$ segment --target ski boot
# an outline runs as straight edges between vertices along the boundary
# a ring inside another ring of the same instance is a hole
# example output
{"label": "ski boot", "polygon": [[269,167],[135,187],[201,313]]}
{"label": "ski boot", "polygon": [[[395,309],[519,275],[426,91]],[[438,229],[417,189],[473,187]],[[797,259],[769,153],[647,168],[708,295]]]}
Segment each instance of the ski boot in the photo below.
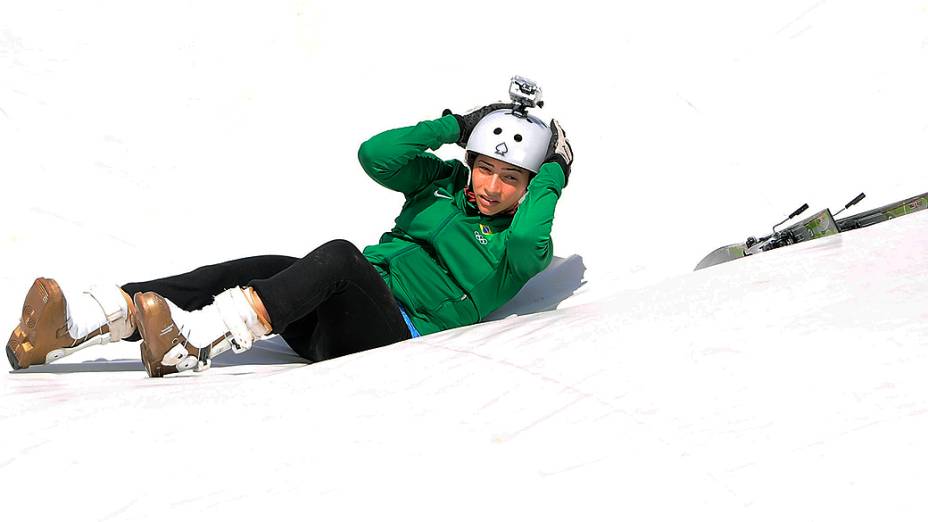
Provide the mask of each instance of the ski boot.
{"label": "ski boot", "polygon": [[138,314],[137,323],[142,338],[141,357],[149,377],[160,377],[189,370],[203,371],[209,368],[211,359],[230,349],[237,354],[250,349],[254,341],[271,332],[270,324],[261,304],[262,317],[256,311],[256,306],[248,294],[252,289],[235,287],[216,296],[213,304],[193,312],[184,311],[163,297],[154,292],[137,293],[132,297]]}
{"label": "ski boot", "polygon": [[[35,280],[25,298],[19,324],[13,331],[6,346],[7,356],[12,367],[17,370],[34,365],[46,364],[93,345],[104,344],[126,338],[134,334],[133,314],[123,292],[116,286],[97,286],[85,291],[94,301],[89,301],[83,296],[77,296],[74,305],[79,301],[84,305],[83,324],[75,325],[72,311],[59,285],[54,279],[41,277]],[[86,317],[86,303],[95,301],[101,310],[95,310],[94,304],[90,304],[90,318]]]}

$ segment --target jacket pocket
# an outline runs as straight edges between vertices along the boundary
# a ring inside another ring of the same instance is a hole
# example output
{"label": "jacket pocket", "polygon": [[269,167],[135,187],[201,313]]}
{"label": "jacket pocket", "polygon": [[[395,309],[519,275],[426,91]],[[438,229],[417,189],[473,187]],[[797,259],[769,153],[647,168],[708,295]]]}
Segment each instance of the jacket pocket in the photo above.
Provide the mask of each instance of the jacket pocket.
{"label": "jacket pocket", "polygon": [[479,316],[475,304],[468,295],[464,294],[459,298],[446,300],[438,305],[438,307],[430,312],[432,321],[443,330],[473,324],[479,321]]}
{"label": "jacket pocket", "polygon": [[417,314],[429,316],[441,311],[446,303],[464,300],[469,300],[467,294],[456,284],[448,273],[422,248],[413,248],[391,259],[390,266],[390,271],[394,286],[404,297],[407,305]]}

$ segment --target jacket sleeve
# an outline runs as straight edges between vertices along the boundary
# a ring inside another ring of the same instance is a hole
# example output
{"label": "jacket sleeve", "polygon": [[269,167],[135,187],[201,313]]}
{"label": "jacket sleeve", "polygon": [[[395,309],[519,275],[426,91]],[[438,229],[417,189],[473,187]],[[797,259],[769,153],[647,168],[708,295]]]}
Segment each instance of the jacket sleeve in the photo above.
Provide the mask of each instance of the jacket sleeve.
{"label": "jacket sleeve", "polygon": [[358,154],[359,160],[366,173],[379,184],[387,188],[410,195],[424,188],[440,175],[444,166],[444,161],[425,150],[436,150],[442,145],[456,142],[460,133],[458,122],[451,114],[440,119],[423,121],[414,126],[398,128],[380,133],[367,140],[360,146]]}
{"label": "jacket sleeve", "polygon": [[527,195],[520,205],[508,230],[509,235],[506,251],[508,267],[517,278],[527,280],[543,270],[550,264],[553,256],[553,244],[551,236],[555,208],[565,183],[565,176],[559,164],[551,162],[543,164],[538,173],[529,184]]}

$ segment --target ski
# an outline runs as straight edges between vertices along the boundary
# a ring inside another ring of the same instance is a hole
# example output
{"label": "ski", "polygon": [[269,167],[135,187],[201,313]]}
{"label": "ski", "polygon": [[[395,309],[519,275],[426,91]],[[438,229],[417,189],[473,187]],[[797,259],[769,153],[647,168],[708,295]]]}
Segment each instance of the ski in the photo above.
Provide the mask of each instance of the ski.
{"label": "ski", "polygon": [[837,221],[838,229],[842,232],[869,226],[928,208],[928,192],[920,195],[903,200],[875,209],[857,214]]}
{"label": "ski", "polygon": [[833,215],[828,208],[818,211],[810,217],[777,232],[777,227],[803,213],[808,209],[808,205],[804,204],[782,221],[774,226],[771,234],[760,238],[750,237],[741,243],[735,243],[717,248],[704,257],[693,270],[699,270],[712,266],[786,246],[873,225],[928,208],[928,193],[918,195],[848,217],[836,220],[835,216],[864,199],[865,194],[861,193]]}

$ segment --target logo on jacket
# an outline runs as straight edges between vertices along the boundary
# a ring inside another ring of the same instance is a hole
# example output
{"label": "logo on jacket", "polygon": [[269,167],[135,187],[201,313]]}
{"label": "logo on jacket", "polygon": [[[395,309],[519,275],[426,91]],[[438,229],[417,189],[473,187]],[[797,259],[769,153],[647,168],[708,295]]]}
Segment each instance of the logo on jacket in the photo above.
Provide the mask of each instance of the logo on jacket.
{"label": "logo on jacket", "polygon": [[476,239],[480,244],[485,245],[489,242],[488,241],[479,231],[474,231],[474,234]]}
{"label": "logo on jacket", "polygon": [[496,146],[495,153],[501,155],[501,156],[505,156],[509,151],[507,146],[505,142],[502,142]]}
{"label": "logo on jacket", "polygon": [[437,189],[434,192],[434,196],[441,198],[452,200],[453,200],[453,197],[442,193]]}
{"label": "logo on jacket", "polygon": [[495,233],[492,230],[488,225],[484,224],[479,224],[479,228],[481,233],[485,235],[491,235]]}

